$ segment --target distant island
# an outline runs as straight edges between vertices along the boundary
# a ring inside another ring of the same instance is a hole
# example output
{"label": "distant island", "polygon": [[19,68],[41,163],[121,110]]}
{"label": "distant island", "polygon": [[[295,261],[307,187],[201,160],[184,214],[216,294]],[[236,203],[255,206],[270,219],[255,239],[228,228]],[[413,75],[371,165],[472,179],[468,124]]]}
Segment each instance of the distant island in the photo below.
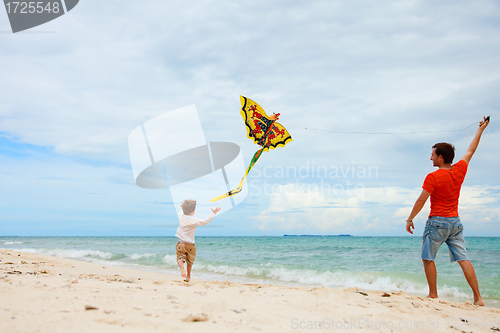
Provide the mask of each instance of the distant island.
{"label": "distant island", "polygon": [[348,234],[330,235],[295,235],[290,235],[284,234],[283,237],[352,237],[352,235]]}

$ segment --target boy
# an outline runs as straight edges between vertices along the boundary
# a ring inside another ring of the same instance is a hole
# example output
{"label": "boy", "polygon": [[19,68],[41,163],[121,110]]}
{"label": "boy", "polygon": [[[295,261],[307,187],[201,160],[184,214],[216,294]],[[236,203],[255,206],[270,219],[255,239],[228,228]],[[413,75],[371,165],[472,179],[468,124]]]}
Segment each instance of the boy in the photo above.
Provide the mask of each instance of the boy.
{"label": "boy", "polygon": [[[185,199],[181,205],[182,211],[179,215],[179,225],[175,236],[179,238],[179,241],[176,246],[177,261],[181,271],[181,275],[185,278],[184,282],[189,282],[191,273],[192,266],[194,262],[196,254],[195,239],[195,233],[196,227],[210,223],[215,216],[221,209],[220,207],[216,207],[209,216],[209,217],[204,220],[199,219],[194,216],[196,207],[196,201],[191,199]],[[187,275],[184,267],[184,262],[187,262]]]}

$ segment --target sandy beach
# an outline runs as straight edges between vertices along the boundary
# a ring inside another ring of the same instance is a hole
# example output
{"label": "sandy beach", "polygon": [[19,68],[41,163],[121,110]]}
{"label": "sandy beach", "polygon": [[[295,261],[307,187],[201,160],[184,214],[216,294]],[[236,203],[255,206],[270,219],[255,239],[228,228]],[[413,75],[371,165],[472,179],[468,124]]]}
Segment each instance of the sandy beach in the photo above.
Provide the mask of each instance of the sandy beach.
{"label": "sandy beach", "polygon": [[432,300],[400,292],[386,293],[382,291],[362,291],[355,288],[345,289],[336,289],[256,284],[243,284],[224,281],[207,281],[192,279],[190,283],[183,282],[181,276],[141,271],[80,261],[8,250],[0,250],[0,332],[189,332],[286,332],[345,331],[358,330],[380,332],[492,332],[499,331],[500,309],[473,306],[470,302],[456,303],[440,299]]}

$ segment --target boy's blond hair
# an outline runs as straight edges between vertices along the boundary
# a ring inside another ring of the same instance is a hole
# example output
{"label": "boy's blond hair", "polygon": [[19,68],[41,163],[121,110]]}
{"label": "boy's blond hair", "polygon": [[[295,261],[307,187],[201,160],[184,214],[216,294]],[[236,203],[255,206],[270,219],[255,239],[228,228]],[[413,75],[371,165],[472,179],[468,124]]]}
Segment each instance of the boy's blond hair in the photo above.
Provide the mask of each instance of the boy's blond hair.
{"label": "boy's blond hair", "polygon": [[181,207],[183,211],[184,214],[186,215],[190,214],[195,211],[196,207],[196,200],[191,199],[187,199],[182,202]]}

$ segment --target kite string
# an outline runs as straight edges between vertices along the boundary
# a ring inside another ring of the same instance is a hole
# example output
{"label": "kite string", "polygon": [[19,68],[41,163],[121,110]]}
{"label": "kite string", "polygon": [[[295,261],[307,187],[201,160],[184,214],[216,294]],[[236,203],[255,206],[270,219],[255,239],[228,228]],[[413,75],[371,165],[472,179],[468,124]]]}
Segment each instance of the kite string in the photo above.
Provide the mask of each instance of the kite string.
{"label": "kite string", "polygon": [[464,131],[472,126],[477,124],[477,122],[475,122],[462,129],[458,130],[451,130],[429,131],[423,131],[401,132],[363,132],[359,131],[351,132],[339,131],[335,131],[323,129],[307,127],[302,128],[308,130],[312,130],[328,132],[338,134],[359,134],[382,135],[400,135],[417,134],[432,133],[455,132],[459,132]]}

